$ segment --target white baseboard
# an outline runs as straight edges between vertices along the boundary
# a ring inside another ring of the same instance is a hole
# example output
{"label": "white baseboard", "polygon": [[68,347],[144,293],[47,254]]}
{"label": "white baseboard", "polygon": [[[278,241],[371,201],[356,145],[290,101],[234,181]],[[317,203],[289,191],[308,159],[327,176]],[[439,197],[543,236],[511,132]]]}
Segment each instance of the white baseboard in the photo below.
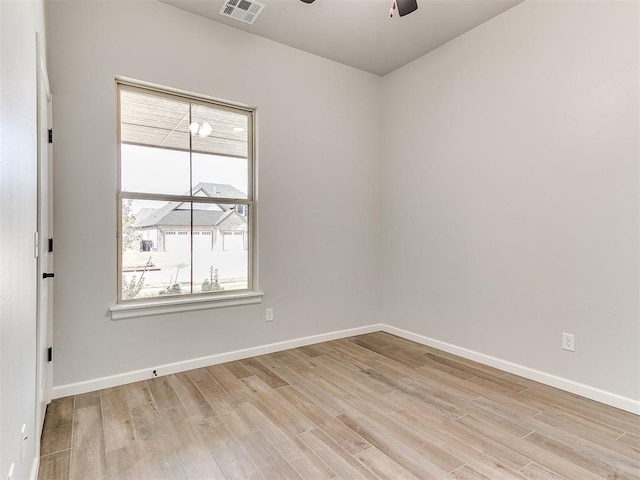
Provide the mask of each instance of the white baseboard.
{"label": "white baseboard", "polygon": [[39,471],[39,466],[40,460],[39,456],[35,456],[33,460],[29,478],[29,480],[37,480]]}
{"label": "white baseboard", "polygon": [[57,386],[53,387],[53,398],[58,398],[85,393],[153,378],[153,370],[157,371],[157,376],[164,376],[194,369],[271,353],[314,344],[383,330],[383,325],[379,324],[372,325],[343,330],[305,337],[239,350],[208,356],[153,367],[66,385]]}
{"label": "white baseboard", "polygon": [[577,382],[540,371],[481,353],[404,330],[383,324],[381,329],[385,332],[428,346],[511,373],[566,391],[636,414],[640,414],[640,401],[625,397]]}
{"label": "white baseboard", "polygon": [[153,367],[71,384],[53,387],[53,398],[59,398],[126,384],[151,378],[155,369],[159,377],[194,369],[299,347],[373,332],[382,331],[490,366],[612,406],[626,411],[640,415],[640,401],[625,397],[570,380],[471,350],[411,332],[384,324],[374,324],[368,326],[326,333],[239,350]]}

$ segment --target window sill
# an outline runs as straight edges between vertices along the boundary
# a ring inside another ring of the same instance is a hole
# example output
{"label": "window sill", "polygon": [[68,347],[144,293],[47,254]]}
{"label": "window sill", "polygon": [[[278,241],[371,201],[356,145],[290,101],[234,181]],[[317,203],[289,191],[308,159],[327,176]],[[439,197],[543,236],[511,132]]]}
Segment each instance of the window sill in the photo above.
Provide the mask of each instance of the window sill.
{"label": "window sill", "polygon": [[136,317],[164,314],[224,307],[261,303],[264,293],[259,291],[252,291],[235,294],[221,295],[216,297],[186,298],[149,302],[121,304],[111,306],[110,309],[112,320],[117,320]]}

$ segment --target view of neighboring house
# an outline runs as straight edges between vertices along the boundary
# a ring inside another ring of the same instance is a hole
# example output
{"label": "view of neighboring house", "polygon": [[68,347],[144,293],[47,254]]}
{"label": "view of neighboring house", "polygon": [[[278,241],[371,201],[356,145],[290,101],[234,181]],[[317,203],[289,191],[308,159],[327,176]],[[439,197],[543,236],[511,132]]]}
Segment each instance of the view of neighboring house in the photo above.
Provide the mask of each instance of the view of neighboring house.
{"label": "view of neighboring house", "polygon": [[[143,209],[136,213],[136,219],[133,225],[134,231],[140,235],[140,250],[167,252],[190,250],[193,236],[193,251],[232,251],[245,250],[249,247],[247,233],[248,227],[246,205],[215,204],[193,204],[193,216],[190,204],[178,202],[168,202],[164,207],[157,209]],[[247,195],[229,184],[199,183],[194,188],[194,195],[206,197],[235,198],[243,198]]]}

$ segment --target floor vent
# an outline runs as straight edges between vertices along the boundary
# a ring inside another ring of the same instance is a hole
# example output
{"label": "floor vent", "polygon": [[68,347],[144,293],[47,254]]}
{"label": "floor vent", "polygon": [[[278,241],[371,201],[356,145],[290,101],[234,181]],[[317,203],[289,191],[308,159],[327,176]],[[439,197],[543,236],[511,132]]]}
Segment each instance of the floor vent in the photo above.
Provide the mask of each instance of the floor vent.
{"label": "floor vent", "polygon": [[265,4],[252,0],[226,0],[223,5],[219,13],[223,15],[245,23],[251,24],[254,22],[265,6]]}

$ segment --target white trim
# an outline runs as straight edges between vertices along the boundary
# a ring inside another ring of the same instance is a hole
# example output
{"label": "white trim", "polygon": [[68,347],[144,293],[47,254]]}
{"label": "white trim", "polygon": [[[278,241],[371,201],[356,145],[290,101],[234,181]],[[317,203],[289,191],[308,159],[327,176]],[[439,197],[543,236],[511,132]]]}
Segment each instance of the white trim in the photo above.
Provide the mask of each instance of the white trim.
{"label": "white trim", "polygon": [[49,77],[47,68],[46,63],[46,56],[41,53],[45,51],[42,42],[43,42],[42,38],[43,36],[40,32],[36,32],[36,37],[38,52],[38,66],[43,77],[47,102],[52,102],[52,96]]}
{"label": "white trim", "polygon": [[39,471],[40,462],[40,458],[39,456],[35,456],[33,460],[31,469],[29,477],[29,480],[37,480]]}
{"label": "white trim", "polygon": [[382,331],[471,360],[551,386],[636,414],[640,414],[640,401],[613,393],[517,364],[481,353],[384,324],[373,324],[367,326],[321,334],[198,358],[86,381],[54,387],[53,398],[59,398],[103,389],[151,378],[155,369],[159,376],[172,374],[203,367],[314,344],[373,332]]}
{"label": "white trim", "polygon": [[139,370],[72,384],[58,386],[53,388],[53,398],[58,398],[85,393],[152,378],[155,369],[158,376],[163,376],[203,367],[281,351],[333,340],[380,331],[384,328],[380,323],[372,325],[337,331],[305,337],[249,348],[163,365],[150,367]]}
{"label": "white trim", "polygon": [[261,303],[264,293],[259,291],[251,291],[234,294],[211,296],[196,298],[193,297],[172,299],[163,301],[128,303],[114,305],[109,308],[113,320],[145,316],[215,308]]}
{"label": "white trim", "polygon": [[609,392],[587,385],[517,364],[481,353],[414,333],[387,325],[382,324],[382,330],[388,333],[468,359],[532,380],[569,392],[636,414],[640,414],[640,401]]}
{"label": "white trim", "polygon": [[250,106],[250,105],[238,102],[234,102],[209,95],[197,94],[184,90],[170,87],[154,83],[117,75],[115,78],[115,82],[133,87],[144,88],[153,90],[159,93],[167,93],[184,97],[190,99],[200,100],[217,104],[218,106],[227,107],[232,106],[230,107],[241,109],[248,111],[255,111],[256,107]]}

